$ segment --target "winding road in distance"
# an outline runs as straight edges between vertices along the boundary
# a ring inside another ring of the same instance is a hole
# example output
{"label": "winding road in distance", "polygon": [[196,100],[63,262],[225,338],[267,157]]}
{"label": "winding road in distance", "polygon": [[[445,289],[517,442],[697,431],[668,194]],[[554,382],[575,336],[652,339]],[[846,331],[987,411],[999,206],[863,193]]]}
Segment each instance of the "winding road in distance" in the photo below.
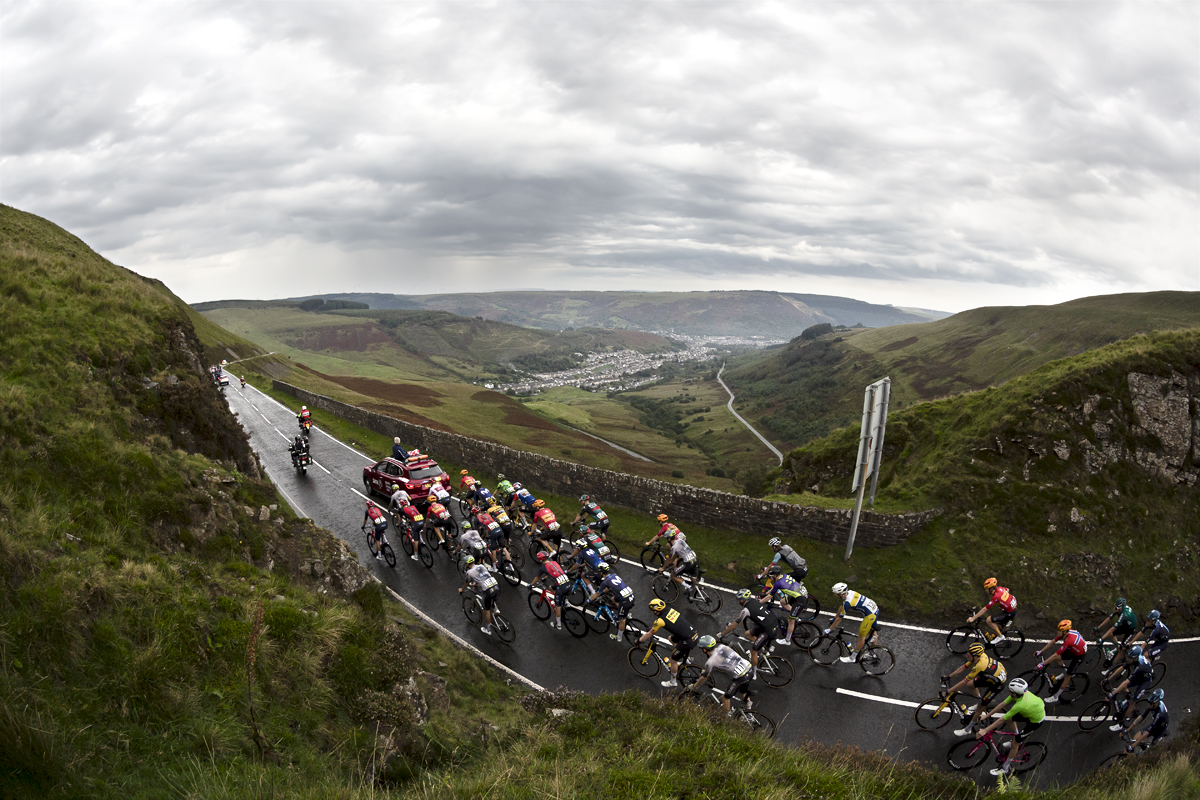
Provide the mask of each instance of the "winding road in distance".
{"label": "winding road in distance", "polygon": [[725,390],[729,396],[727,407],[731,414],[738,420],[769,449],[775,454],[781,465],[783,462],[783,454],[742,417],[736,411],[733,406],[735,398],[733,393],[721,377],[726,364],[723,364],[717,375],[717,380]]}
{"label": "winding road in distance", "polygon": [[[314,427],[312,437],[313,465],[304,476],[292,469],[287,448],[296,431],[295,413],[248,385],[244,390],[232,384],[226,394],[269,475],[296,512],[342,537],[384,584],[437,623],[509,669],[548,689],[562,686],[595,694],[635,689],[654,694],[667,691],[635,674],[626,661],[627,646],[594,633],[578,640],[533,617],[526,603],[527,589],[501,583],[499,606],[515,625],[517,640],[511,647],[485,635],[467,621],[458,603],[459,574],[440,551],[431,570],[405,557],[394,534],[388,535],[399,557],[394,570],[371,558],[360,526],[364,513],[363,467],[376,461]],[[819,666],[796,647],[776,648],[795,665],[796,680],[784,689],[763,688],[755,704],[779,724],[777,742],[791,745],[807,739],[858,746],[897,758],[924,762],[948,772],[945,752],[958,739],[952,733],[953,723],[936,733],[918,729],[913,717],[915,705],[936,695],[939,678],[963,662],[945,649],[946,631],[884,622],[883,643],[895,652],[896,667],[884,677],[866,676],[856,665]],[[1048,757],[1025,785],[1047,787],[1076,779],[1122,747],[1116,736],[1105,728],[1085,733],[1076,726],[1075,715],[1101,694],[1095,682],[1087,695],[1074,705],[1048,707],[1050,721],[1034,737],[1048,744]],[[1200,642],[1190,640],[1173,643],[1167,654],[1168,672],[1163,683],[1175,731],[1200,703],[1200,683],[1186,675],[1186,667],[1200,652]],[[716,618],[699,614],[687,605],[679,607],[701,633],[716,633],[740,610],[728,590]],[[638,595],[634,616],[651,619],[646,603],[652,596],[649,577],[635,562],[623,562],[618,570]],[[1027,643],[1019,655],[1005,664],[1012,676],[1032,667],[1037,644]],[[820,575],[810,575],[808,583],[825,607],[834,602]],[[984,766],[969,773],[982,783],[994,782]],[[877,597],[885,621],[888,617],[888,599]],[[528,562],[522,574],[527,581],[534,574]],[[764,564],[770,554],[764,544]]]}

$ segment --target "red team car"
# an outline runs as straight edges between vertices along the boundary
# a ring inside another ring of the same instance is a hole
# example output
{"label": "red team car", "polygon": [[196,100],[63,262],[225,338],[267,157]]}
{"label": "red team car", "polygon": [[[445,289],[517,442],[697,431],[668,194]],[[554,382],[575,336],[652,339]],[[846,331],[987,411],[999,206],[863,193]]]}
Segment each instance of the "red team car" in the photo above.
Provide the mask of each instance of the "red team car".
{"label": "red team car", "polygon": [[363,480],[368,496],[373,492],[386,496],[392,495],[392,485],[398,485],[411,496],[414,503],[424,506],[430,487],[435,483],[440,483],[444,486],[450,486],[449,475],[434,461],[426,455],[414,452],[405,461],[389,457],[363,469]]}

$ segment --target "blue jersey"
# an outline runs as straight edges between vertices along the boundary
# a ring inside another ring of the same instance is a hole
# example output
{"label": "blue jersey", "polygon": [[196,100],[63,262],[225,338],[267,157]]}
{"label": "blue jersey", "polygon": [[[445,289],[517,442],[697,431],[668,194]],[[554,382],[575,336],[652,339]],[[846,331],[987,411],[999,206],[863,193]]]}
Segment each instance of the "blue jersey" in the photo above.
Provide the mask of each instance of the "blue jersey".
{"label": "blue jersey", "polygon": [[522,488],[516,492],[514,496],[523,504],[527,506],[532,506],[535,501],[534,496],[526,489]]}
{"label": "blue jersey", "polygon": [[1169,713],[1164,701],[1162,701],[1150,707],[1146,712],[1150,719],[1153,726],[1165,729],[1169,723]]}
{"label": "blue jersey", "polygon": [[1129,676],[1129,681],[1131,686],[1138,685],[1151,679],[1154,673],[1152,664],[1146,656],[1143,654],[1138,656],[1137,660]]}
{"label": "blue jersey", "polygon": [[1170,638],[1170,632],[1166,625],[1160,619],[1154,621],[1152,626],[1148,624],[1142,631],[1150,630],[1151,631],[1146,638],[1147,643],[1159,644],[1169,642]]}
{"label": "blue jersey", "polygon": [[601,563],[605,563],[602,557],[592,548],[588,547],[580,551],[577,557],[577,562],[589,566],[594,570],[598,570]]}
{"label": "blue jersey", "polygon": [[622,579],[619,575],[609,573],[601,582],[600,588],[609,590],[619,604],[634,603],[634,592]]}
{"label": "blue jersey", "polygon": [[789,575],[784,575],[774,582],[771,588],[771,592],[773,596],[786,600],[803,597],[807,597],[807,591],[801,582],[796,580]]}

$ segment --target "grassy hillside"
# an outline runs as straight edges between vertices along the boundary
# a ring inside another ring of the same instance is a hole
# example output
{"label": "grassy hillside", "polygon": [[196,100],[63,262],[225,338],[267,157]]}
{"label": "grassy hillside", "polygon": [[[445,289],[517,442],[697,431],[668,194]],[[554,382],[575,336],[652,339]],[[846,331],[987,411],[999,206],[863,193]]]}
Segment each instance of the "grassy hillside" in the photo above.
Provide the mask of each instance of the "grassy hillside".
{"label": "grassy hillside", "polygon": [[748,354],[731,361],[724,377],[738,397],[738,411],[780,441],[796,446],[859,419],[864,387],[885,376],[891,377],[893,408],[1003,383],[1051,361],[1091,350],[1131,336],[1155,331],[1200,327],[1200,292],[1161,292],[1085,298],[1054,306],[976,308],[939,321],[856,332],[833,333],[814,341],[793,340],[787,346],[763,353]]}
{"label": "grassy hillside", "polygon": [[[897,410],[889,416],[878,498],[881,503],[944,508],[947,514],[885,560],[897,574],[876,571],[874,578],[911,608],[940,603],[965,608],[977,600],[979,583],[997,574],[1015,591],[1031,626],[1035,612],[1052,619],[1068,616],[1103,617],[1114,596],[1126,595],[1140,612],[1158,606],[1176,629],[1195,631],[1200,617],[1200,488],[1196,481],[1198,451],[1194,442],[1200,383],[1200,330],[1140,336],[1071,358],[1053,362],[1002,386]],[[780,481],[796,494],[787,499],[806,503],[804,492],[849,503],[859,429],[855,425],[793,451],[785,458]],[[1141,402],[1172,404],[1183,440],[1175,442],[1135,410]],[[899,576],[917,552],[940,569],[917,571],[918,579]],[[1148,375],[1150,396],[1134,397],[1130,374]],[[1155,464],[1178,463],[1162,473]]]}

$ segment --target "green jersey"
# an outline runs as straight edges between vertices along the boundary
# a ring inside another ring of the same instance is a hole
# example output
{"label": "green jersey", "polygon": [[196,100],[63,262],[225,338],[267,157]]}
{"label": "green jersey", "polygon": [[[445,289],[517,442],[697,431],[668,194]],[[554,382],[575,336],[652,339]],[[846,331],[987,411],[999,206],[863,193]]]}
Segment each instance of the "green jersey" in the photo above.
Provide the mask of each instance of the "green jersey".
{"label": "green jersey", "polygon": [[1133,632],[1137,627],[1137,616],[1130,606],[1126,605],[1121,611],[1114,625],[1119,630]]}
{"label": "green jersey", "polygon": [[1019,697],[1011,695],[1006,699],[1005,704],[1011,704],[1011,707],[1004,716],[1005,721],[1012,720],[1014,716],[1020,716],[1032,723],[1042,722],[1046,716],[1044,700],[1031,691],[1027,691]]}

